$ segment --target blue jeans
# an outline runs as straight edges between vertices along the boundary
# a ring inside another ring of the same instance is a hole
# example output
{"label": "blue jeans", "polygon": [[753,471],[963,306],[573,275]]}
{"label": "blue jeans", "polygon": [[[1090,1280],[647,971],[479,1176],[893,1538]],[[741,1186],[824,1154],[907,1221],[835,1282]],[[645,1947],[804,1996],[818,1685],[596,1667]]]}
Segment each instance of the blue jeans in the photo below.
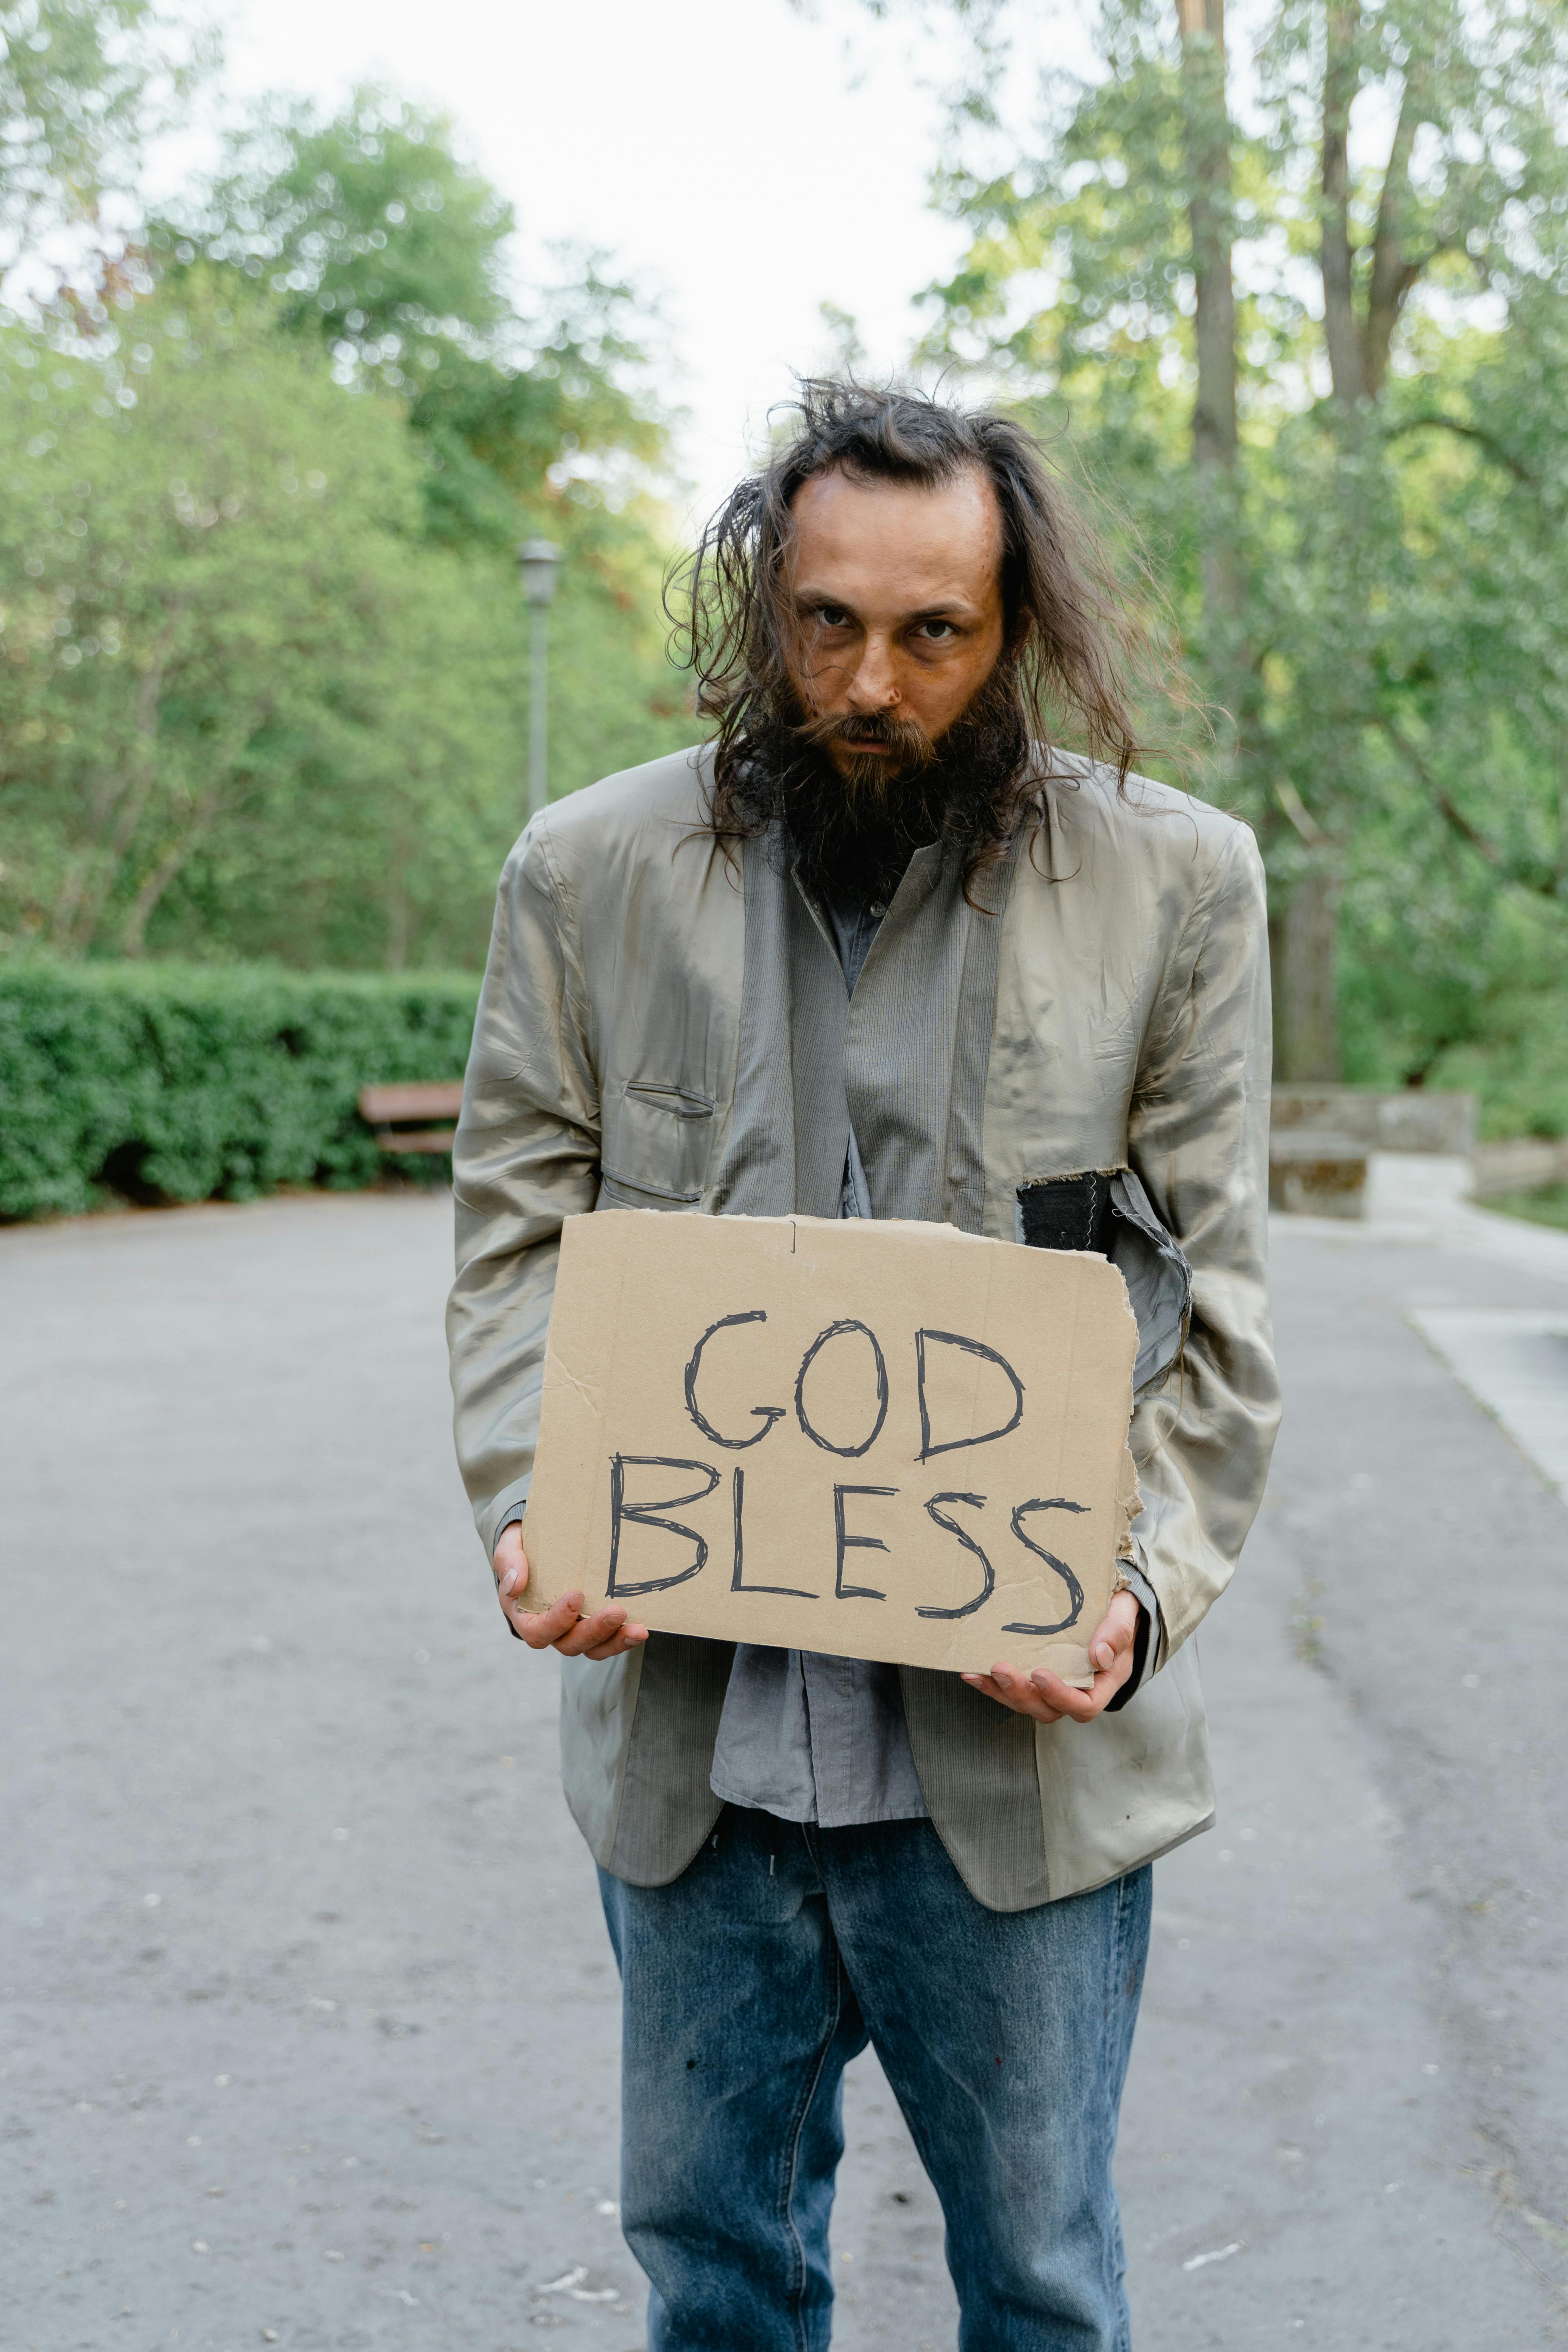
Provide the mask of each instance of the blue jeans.
{"label": "blue jeans", "polygon": [[710,1841],[676,1882],[643,1889],[600,1874],[605,1908],[624,1984],[622,2226],[649,2281],[649,2352],[822,2352],[830,2341],[832,2288],[827,2231],[842,2138],[841,2081],[844,2065],[871,2040],[944,2209],[947,2257],[961,2306],[960,2352],[1127,2352],[1130,2337],[1111,2157],[1149,1937],[1152,1874],[1147,1866],[1094,1893],[1012,1915],[986,1910],[964,1887],[928,1820],[822,1830],[728,1806]]}

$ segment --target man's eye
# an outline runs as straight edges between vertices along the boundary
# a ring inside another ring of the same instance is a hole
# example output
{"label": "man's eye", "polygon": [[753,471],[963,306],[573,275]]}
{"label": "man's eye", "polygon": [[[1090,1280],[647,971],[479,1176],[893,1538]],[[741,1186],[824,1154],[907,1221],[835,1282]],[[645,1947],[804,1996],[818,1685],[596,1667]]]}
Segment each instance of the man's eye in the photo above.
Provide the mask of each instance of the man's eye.
{"label": "man's eye", "polygon": [[943,642],[955,634],[954,625],[944,619],[931,619],[921,625],[921,633],[931,642]]}
{"label": "man's eye", "polygon": [[843,608],[829,606],[818,607],[816,617],[820,625],[830,629],[841,628],[848,625],[849,616]]}

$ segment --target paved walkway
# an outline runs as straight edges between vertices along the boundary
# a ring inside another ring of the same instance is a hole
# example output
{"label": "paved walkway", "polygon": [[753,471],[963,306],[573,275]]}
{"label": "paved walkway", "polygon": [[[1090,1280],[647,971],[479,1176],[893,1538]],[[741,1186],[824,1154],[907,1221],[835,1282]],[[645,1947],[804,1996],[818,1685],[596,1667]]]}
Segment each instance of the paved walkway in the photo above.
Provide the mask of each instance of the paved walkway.
{"label": "paved walkway", "polygon": [[[588,1864],[555,1789],[552,1670],[505,1641],[450,1465],[438,1319],[448,1252],[444,1202],[398,1194],[142,1215],[0,1234],[0,1428],[4,1433],[3,1935],[0,1938],[0,2342],[21,2352],[237,2352],[255,2345],[511,2352],[539,2342],[637,2352],[642,2299],[615,2216],[615,1986]],[[1249,2352],[1275,2342],[1348,2352],[1479,2352],[1561,2342],[1568,2307],[1568,2042],[1563,2036],[1568,1510],[1409,1319],[1564,1312],[1568,1256],[1483,1217],[1479,1240],[1458,1231],[1289,1228],[1277,1242],[1279,1334],[1290,1411],[1270,1498],[1240,1579],[1202,1637],[1223,1797],[1219,1829],[1159,1866],[1154,1955],[1127,2104],[1121,2164],[1138,2352]],[[952,2347],[954,2326],[931,2197],[873,2061],[855,2068],[838,2224],[839,2352]]]}

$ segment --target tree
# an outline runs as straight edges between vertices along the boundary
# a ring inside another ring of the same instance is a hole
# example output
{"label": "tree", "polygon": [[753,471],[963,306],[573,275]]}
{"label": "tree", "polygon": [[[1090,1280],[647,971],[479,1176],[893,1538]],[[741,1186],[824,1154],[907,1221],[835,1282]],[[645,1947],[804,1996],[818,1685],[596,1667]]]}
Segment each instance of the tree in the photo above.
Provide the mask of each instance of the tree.
{"label": "tree", "polygon": [[1183,150],[1185,163],[1187,226],[1193,283],[1193,338],[1196,378],[1192,426],[1195,499],[1199,519],[1205,629],[1215,668],[1231,690],[1226,698],[1237,716],[1246,702],[1245,592],[1238,530],[1237,474],[1239,446],[1233,252],[1234,221],[1231,152],[1234,138],[1226,96],[1224,0],[1177,0]]}
{"label": "tree", "polygon": [[184,37],[147,0],[0,0],[0,271],[48,226],[93,218],[106,183],[127,185],[140,145],[167,107],[211,60],[210,44]]}
{"label": "tree", "polygon": [[199,254],[271,287],[284,328],[325,343],[345,384],[369,381],[399,397],[431,460],[425,493],[431,531],[447,541],[507,547],[518,537],[520,501],[531,527],[542,527],[551,476],[574,486],[581,503],[606,478],[623,502],[665,464],[666,424],[647,390],[632,290],[580,258],[565,283],[541,298],[536,316],[520,316],[509,298],[504,247],[515,226],[510,209],[457,152],[448,119],[367,87],[339,115],[324,121],[310,105],[275,104],[234,142],[226,168],[184,224],[154,223],[151,244],[178,267]]}
{"label": "tree", "polygon": [[512,549],[542,530],[564,544],[567,560],[552,632],[552,779],[557,792],[687,740],[691,724],[662,645],[664,420],[642,390],[626,292],[584,267],[541,327],[516,315],[504,281],[507,209],[458,157],[441,118],[363,92],[337,119],[277,107],[237,145],[210,198],[99,267],[97,290],[68,292],[27,322],[0,314],[0,946],[37,938],[61,953],[275,954],[293,962],[472,963],[482,957],[496,869],[521,822],[528,656]]}
{"label": "tree", "polygon": [[[0,338],[0,714],[1,925],[63,951],[272,953],[298,962],[475,962],[482,953],[495,870],[521,820],[525,635],[510,564],[433,545],[423,529],[424,459],[394,401],[334,383],[325,352],[279,329],[268,297],[224,274],[195,271],[79,323],[68,313]],[[686,731],[675,707],[662,719],[648,705],[668,677],[650,626],[581,579],[566,606],[567,673],[557,694],[557,773],[563,783],[664,748]],[[609,651],[608,679],[583,656],[583,637]]]}
{"label": "tree", "polygon": [[[1558,518],[1567,449],[1561,301],[1568,278],[1568,166],[1558,128],[1566,54],[1561,13],[1538,0],[1504,10],[1440,0],[1285,0],[1239,79],[1226,53],[1222,0],[1111,0],[1100,20],[1103,76],[1086,87],[1046,76],[1041,119],[1020,159],[978,79],[962,96],[1009,156],[1002,171],[950,170],[940,195],[974,234],[964,268],[943,289],[930,349],[987,370],[1044,420],[1069,409],[1089,472],[1137,516],[1172,580],[1193,660],[1223,719],[1220,784],[1258,824],[1272,874],[1281,1074],[1328,1076],[1341,1068],[1335,973],[1390,862],[1419,891],[1394,928],[1417,961],[1424,932],[1498,928],[1500,894],[1563,901],[1560,772],[1568,604]],[[1459,1040],[1452,990],[1444,1019],[1407,1043],[1404,1076],[1418,1083]],[[1485,1013],[1485,957],[1473,956],[1461,1029]],[[983,12],[993,55],[1013,21],[1002,6]],[[1378,996],[1357,985],[1358,1018]],[[1237,79],[1253,93],[1238,123]]]}
{"label": "tree", "polygon": [[397,596],[397,541],[417,524],[417,477],[394,418],[341,398],[322,368],[277,341],[260,304],[238,312],[210,299],[135,304],[128,349],[63,334],[46,341],[15,326],[6,340],[3,418],[7,577],[26,586],[5,612],[4,678],[11,741],[37,749],[14,755],[5,787],[14,810],[60,811],[45,890],[50,942],[79,953],[110,933],[124,953],[141,953],[152,918],[198,848],[346,716],[337,687]]}

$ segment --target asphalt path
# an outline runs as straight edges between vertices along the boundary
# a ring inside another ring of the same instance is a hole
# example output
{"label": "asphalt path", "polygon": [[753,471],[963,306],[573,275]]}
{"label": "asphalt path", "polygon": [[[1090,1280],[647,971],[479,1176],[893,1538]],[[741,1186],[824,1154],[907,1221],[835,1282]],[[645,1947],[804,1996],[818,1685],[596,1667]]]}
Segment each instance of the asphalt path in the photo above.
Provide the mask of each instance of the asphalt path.
{"label": "asphalt path", "polygon": [[[258,2344],[454,2352],[643,2346],[639,2277],[616,2229],[616,1989],[590,1867],[556,1788],[553,1670],[505,1638],[450,1461],[439,1314],[449,1255],[445,1201],[397,1193],[102,1218],[0,1234],[0,1463],[5,1624],[0,1696],[0,2343],[10,2352],[237,2352]],[[1126,2105],[1120,2164],[1137,2352],[1317,2345],[1339,2352],[1486,2352],[1568,2336],[1568,2043],[1563,2035],[1568,1509],[1410,1318],[1568,1307],[1568,1250],[1299,1227],[1279,1232],[1274,1259],[1288,1419],[1268,1504],[1237,1582],[1201,1636],[1222,1799],[1218,1828],[1158,1866],[1154,1949]],[[873,2058],[854,2067],[835,2242],[840,2351],[947,2352],[955,2330],[934,2202]]]}

